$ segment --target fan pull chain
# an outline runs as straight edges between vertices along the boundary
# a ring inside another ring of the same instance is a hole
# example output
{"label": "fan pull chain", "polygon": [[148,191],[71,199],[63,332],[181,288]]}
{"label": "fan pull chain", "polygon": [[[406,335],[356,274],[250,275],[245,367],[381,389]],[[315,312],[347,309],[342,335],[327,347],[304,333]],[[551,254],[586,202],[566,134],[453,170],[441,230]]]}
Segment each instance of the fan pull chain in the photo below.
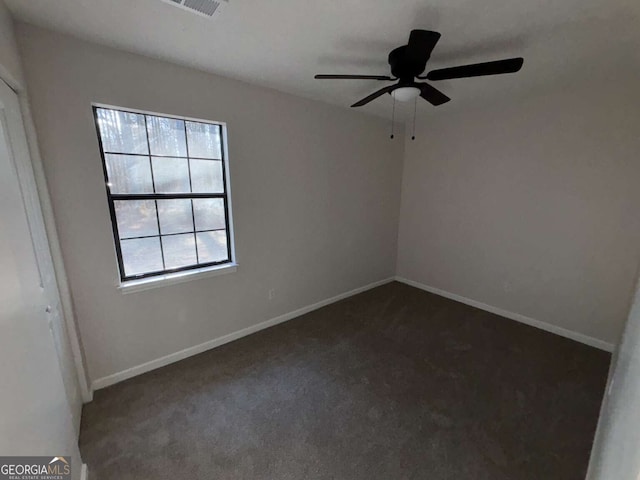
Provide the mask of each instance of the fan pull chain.
{"label": "fan pull chain", "polygon": [[392,139],[394,138],[394,134],[395,114],[395,97],[391,96],[393,97],[392,116],[391,129],[391,133],[390,138]]}
{"label": "fan pull chain", "polygon": [[415,140],[416,119],[417,103],[417,96],[414,101],[414,107],[413,124],[412,135],[411,139],[414,140]]}

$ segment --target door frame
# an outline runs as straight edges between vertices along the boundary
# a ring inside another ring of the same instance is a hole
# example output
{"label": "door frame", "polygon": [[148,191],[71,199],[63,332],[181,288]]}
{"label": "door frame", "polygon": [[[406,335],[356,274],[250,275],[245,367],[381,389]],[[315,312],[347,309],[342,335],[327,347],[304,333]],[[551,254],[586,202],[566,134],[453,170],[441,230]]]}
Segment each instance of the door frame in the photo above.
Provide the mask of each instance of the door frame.
{"label": "door frame", "polygon": [[[45,245],[52,263],[60,306],[63,325],[66,331],[58,333],[68,339],[74,363],[78,389],[83,403],[91,402],[93,395],[86,373],[84,357],[76,322],[70,290],[56,229],[54,216],[38,145],[35,127],[31,114],[27,94],[23,86],[10,77],[6,77],[2,68],[0,69],[0,80],[2,86],[12,91],[17,96],[25,142],[24,148],[12,144],[10,148],[17,148],[13,155],[29,224],[37,228],[31,228],[35,244]],[[79,430],[79,420],[76,426]]]}

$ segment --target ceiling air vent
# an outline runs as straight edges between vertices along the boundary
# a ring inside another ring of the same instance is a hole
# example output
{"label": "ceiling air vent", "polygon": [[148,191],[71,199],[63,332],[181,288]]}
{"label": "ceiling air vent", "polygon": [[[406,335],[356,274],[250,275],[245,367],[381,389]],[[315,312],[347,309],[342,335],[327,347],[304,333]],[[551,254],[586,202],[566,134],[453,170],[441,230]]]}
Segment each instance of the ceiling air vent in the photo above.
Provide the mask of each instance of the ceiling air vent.
{"label": "ceiling air vent", "polygon": [[199,15],[207,17],[211,17],[216,13],[220,12],[224,4],[228,3],[228,0],[161,0],[167,3]]}

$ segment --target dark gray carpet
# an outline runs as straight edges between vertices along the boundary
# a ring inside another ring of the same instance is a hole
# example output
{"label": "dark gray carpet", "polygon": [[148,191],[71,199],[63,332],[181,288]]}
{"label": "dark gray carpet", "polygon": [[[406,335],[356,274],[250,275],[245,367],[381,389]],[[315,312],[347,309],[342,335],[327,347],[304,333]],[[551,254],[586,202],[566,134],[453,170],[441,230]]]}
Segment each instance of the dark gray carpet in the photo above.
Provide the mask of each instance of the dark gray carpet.
{"label": "dark gray carpet", "polygon": [[584,479],[610,358],[605,352],[394,282],[208,352],[97,392],[94,401],[84,407],[80,447],[93,479],[207,479],[296,480],[305,479],[418,479],[441,480],[483,479],[580,480]]}

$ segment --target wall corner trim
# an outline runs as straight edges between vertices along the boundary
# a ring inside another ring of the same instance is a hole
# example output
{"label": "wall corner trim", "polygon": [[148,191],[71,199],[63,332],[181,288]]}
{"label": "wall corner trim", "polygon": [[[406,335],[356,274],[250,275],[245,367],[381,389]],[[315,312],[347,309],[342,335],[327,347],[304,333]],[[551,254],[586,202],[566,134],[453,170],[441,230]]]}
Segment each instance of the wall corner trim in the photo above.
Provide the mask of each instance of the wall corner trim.
{"label": "wall corner trim", "polygon": [[539,320],[534,319],[521,314],[515,313],[474,300],[411,280],[400,276],[396,276],[395,280],[402,283],[470,306],[540,329],[608,352],[613,352],[615,348],[614,344],[577,332],[570,330]]}
{"label": "wall corner trim", "polygon": [[91,385],[91,400],[94,391],[110,386],[128,379],[212,349],[259,331],[295,318],[323,307],[358,294],[394,281],[394,277],[389,277],[309,305],[234,332],[156,359],[95,380]]}

